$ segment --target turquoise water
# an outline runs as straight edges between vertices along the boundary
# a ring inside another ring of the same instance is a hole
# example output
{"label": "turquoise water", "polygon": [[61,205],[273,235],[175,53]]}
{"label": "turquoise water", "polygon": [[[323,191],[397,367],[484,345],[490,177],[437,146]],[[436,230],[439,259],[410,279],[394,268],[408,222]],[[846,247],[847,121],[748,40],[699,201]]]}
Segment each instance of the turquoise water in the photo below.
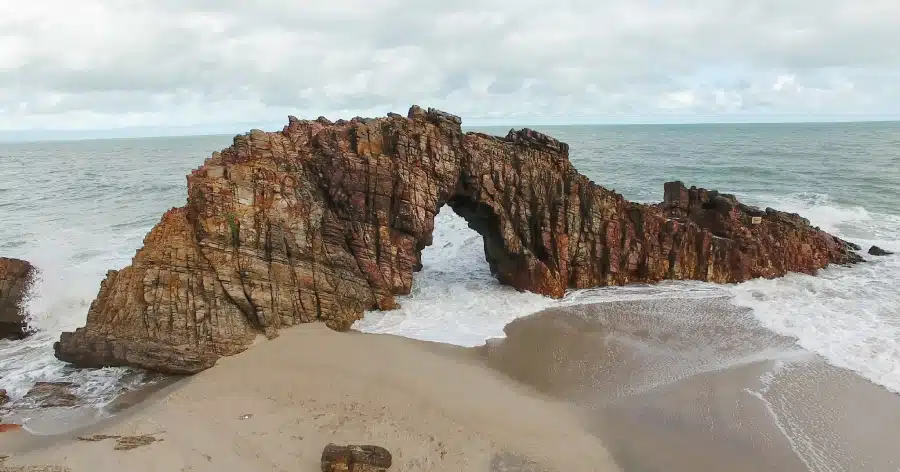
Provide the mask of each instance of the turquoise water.
{"label": "turquoise water", "polygon": [[[0,144],[0,254],[30,260],[43,271],[31,308],[38,334],[25,342],[0,342],[0,388],[8,388],[13,399],[20,398],[36,380],[67,380],[79,383],[81,395],[101,406],[120,388],[125,369],[73,371],[52,358],[52,343],[60,331],[81,326],[106,270],[126,266],[148,231],[166,209],[185,203],[185,175],[214,151],[231,144],[231,136],[192,137]],[[895,203],[900,197],[900,123],[838,124],[625,126],[536,127],[570,144],[572,163],[596,182],[638,201],[660,201],[664,181],[679,179],[685,183],[734,193],[748,203],[798,212],[819,226],[866,247],[873,244],[900,252],[900,210]],[[798,344],[893,390],[900,391],[900,293],[900,259],[891,256],[852,268],[830,268],[817,277],[794,275],[774,281],[756,281],[725,287],[692,282],[573,292],[560,302],[502,287],[489,276],[479,237],[450,211],[439,214],[434,243],[424,254],[425,271],[417,274],[413,293],[402,301],[403,308],[389,313],[369,313],[357,328],[470,346],[501,335],[506,322],[545,307],[612,299],[721,296],[728,293],[736,304],[751,308],[760,325],[796,339]],[[507,127],[482,130],[505,136]]]}

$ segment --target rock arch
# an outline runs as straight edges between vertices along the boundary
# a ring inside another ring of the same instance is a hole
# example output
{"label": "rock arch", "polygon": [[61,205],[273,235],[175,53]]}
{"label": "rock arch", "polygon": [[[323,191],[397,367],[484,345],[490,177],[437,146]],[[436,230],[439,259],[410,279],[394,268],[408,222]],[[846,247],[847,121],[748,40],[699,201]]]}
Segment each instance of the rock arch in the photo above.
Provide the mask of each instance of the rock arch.
{"label": "rock arch", "polygon": [[500,282],[557,298],[568,289],[676,279],[736,282],[755,277],[777,277],[789,271],[812,272],[828,264],[859,261],[849,244],[812,227],[799,216],[747,207],[728,195],[666,183],[664,202],[658,205],[635,204],[579,175],[568,160],[568,145],[531,130],[510,131],[506,138],[462,132],[460,118],[440,111],[413,106],[406,117],[391,113],[386,118],[330,122],[323,117],[310,122],[292,117],[281,133],[255,131],[236,137],[232,146],[215,154],[189,175],[187,205],[169,210],[151,231],[129,267],[109,272],[89,310],[86,326],[62,335],[55,347],[57,358],[83,366],[129,365],[170,373],[192,373],[212,366],[217,358],[245,350],[260,332],[273,337],[282,327],[319,320],[338,330],[346,329],[367,310],[396,308],[395,296],[411,291],[413,273],[421,267],[421,250],[431,243],[435,214],[446,204],[484,238],[486,259]]}

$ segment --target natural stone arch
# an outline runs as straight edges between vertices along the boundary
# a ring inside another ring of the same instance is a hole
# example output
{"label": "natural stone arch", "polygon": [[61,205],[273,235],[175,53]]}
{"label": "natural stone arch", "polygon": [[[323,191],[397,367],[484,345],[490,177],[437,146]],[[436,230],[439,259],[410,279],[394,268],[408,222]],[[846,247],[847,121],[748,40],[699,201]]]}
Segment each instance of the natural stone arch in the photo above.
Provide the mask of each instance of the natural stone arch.
{"label": "natural stone arch", "polygon": [[798,216],[743,206],[732,197],[672,183],[666,185],[664,203],[656,205],[635,204],[579,175],[568,160],[568,145],[529,129],[511,131],[505,138],[462,132],[459,117],[413,106],[406,118],[396,114],[377,119],[302,121],[292,117],[280,133],[256,131],[235,138],[233,145],[208,159],[188,177],[187,205],[169,210],[148,235],[129,267],[109,273],[89,311],[86,327],[62,335],[55,347],[58,358],[84,366],[132,365],[165,372],[190,373],[212,366],[217,358],[245,350],[260,332],[273,337],[281,328],[304,322],[323,321],[334,329],[346,329],[367,310],[396,308],[395,295],[409,293],[424,247],[431,243],[436,213],[447,204],[485,238],[486,258],[501,283],[559,298],[568,289],[676,279],[736,282],[755,277],[775,277],[792,270],[810,273],[828,264],[859,261],[849,244],[814,228]]}

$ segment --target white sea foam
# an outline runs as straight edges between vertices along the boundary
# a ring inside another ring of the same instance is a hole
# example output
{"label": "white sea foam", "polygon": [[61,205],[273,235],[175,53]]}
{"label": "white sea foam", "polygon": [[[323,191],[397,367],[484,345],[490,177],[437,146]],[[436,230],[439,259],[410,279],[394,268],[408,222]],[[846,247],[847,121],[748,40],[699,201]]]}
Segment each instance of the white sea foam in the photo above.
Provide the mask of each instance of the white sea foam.
{"label": "white sea foam", "polygon": [[[850,267],[832,267],[822,271],[816,276],[793,274],[774,280],[755,280],[729,287],[735,304],[750,308],[763,325],[777,333],[796,338],[802,347],[821,355],[834,365],[854,370],[870,380],[900,394],[900,287],[896,282],[900,277],[900,256],[879,257],[867,256],[868,262]],[[771,203],[776,206],[806,215],[812,223],[859,244],[865,249],[874,244],[888,250],[900,251],[900,217],[870,212],[858,207],[847,208],[832,203],[825,195],[797,194]]]}
{"label": "white sea foam", "polygon": [[26,305],[29,326],[38,332],[22,341],[0,341],[0,370],[3,374],[3,386],[14,401],[22,398],[36,381],[70,381],[77,385],[75,393],[89,403],[101,406],[113,398],[114,393],[125,387],[121,380],[128,370],[121,368],[74,370],[53,356],[53,343],[62,331],[70,331],[82,325],[89,305],[98,288],[97,283],[109,267],[121,267],[128,263],[134,247],[149,228],[134,229],[119,237],[98,238],[96,234],[90,235],[82,229],[65,228],[51,223],[41,225],[40,236],[29,242],[20,257],[33,263],[40,272]]}

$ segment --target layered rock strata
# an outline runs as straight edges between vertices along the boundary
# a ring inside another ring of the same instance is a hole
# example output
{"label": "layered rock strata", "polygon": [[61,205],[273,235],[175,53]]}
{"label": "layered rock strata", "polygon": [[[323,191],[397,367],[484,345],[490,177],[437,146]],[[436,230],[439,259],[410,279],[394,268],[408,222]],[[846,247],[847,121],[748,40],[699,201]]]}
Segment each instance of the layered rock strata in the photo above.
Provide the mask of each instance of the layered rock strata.
{"label": "layered rock strata", "polygon": [[29,262],[23,260],[0,257],[0,339],[18,339],[28,335],[26,320],[25,303],[35,279],[37,271]]}
{"label": "layered rock strata", "polygon": [[747,207],[728,195],[666,183],[664,203],[657,205],[635,204],[581,176],[568,160],[568,145],[529,129],[510,131],[506,138],[462,132],[460,118],[443,112],[413,106],[406,117],[391,113],[386,118],[330,121],[324,118],[309,121],[293,118],[281,132],[254,131],[235,137],[233,145],[208,159],[187,177],[187,205],[169,210],[147,237],[128,268],[109,272],[89,310],[86,326],[62,335],[55,347],[57,358],[83,366],[132,365],[162,372],[191,373],[212,366],[216,359],[246,349],[258,334],[274,336],[280,328],[318,320],[344,331],[367,310],[397,308],[396,295],[410,293],[414,272],[421,268],[421,251],[432,242],[435,215],[440,210],[457,212],[483,237],[485,257],[498,280],[519,289],[559,298],[568,289],[685,279],[727,283],[794,272],[812,273],[828,264],[860,261],[851,245],[811,226],[799,216]]}

